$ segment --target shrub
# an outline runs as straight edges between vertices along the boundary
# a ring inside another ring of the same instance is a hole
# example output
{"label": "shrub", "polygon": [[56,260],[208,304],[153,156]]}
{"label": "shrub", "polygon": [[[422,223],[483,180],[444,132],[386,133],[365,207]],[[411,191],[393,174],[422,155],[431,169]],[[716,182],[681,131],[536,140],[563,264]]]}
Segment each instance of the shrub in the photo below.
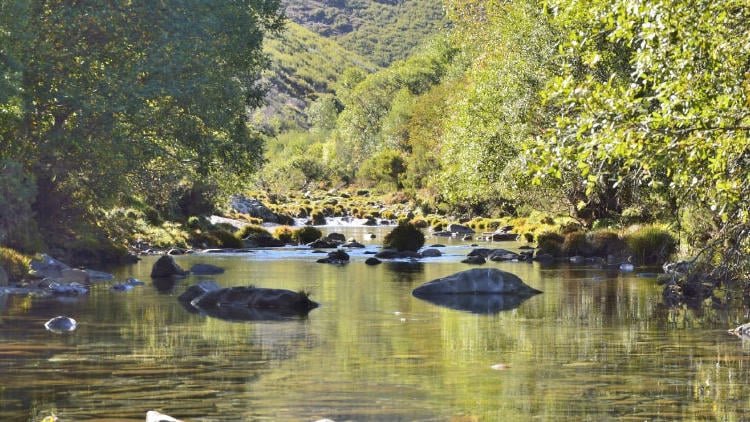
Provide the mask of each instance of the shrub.
{"label": "shrub", "polygon": [[23,279],[28,273],[30,269],[29,265],[31,260],[30,257],[23,255],[12,249],[0,247],[0,267],[5,269],[9,278],[16,281]]}
{"label": "shrub", "polygon": [[255,225],[246,225],[233,235],[239,239],[248,240],[252,240],[260,238],[266,238],[271,236],[269,232],[263,228],[259,226]]}
{"label": "shrub", "polygon": [[580,231],[582,227],[580,223],[574,221],[570,221],[560,225],[560,232],[564,234]]}
{"label": "shrub", "polygon": [[326,223],[326,217],[324,213],[318,210],[312,212],[311,217],[313,226],[314,225],[325,225]]}
{"label": "shrub", "polygon": [[586,234],[579,231],[567,233],[561,247],[561,251],[564,256],[576,256],[574,255],[590,256],[592,249],[587,240]]}
{"label": "shrub", "polygon": [[421,230],[413,224],[408,222],[401,223],[385,236],[384,241],[384,248],[392,248],[401,251],[417,251],[425,244],[425,237]]}
{"label": "shrub", "polygon": [[164,223],[164,220],[161,215],[159,211],[153,207],[147,206],[144,211],[144,217],[148,223],[154,226],[158,226]]}
{"label": "shrub", "polygon": [[557,257],[562,255],[562,246],[565,240],[565,238],[560,234],[556,232],[543,232],[537,236],[537,245],[538,253],[545,253]]}
{"label": "shrub", "polygon": [[215,237],[218,241],[218,246],[222,248],[241,248],[245,246],[241,239],[235,236],[232,232],[222,229],[211,231],[211,235]]}
{"label": "shrub", "polygon": [[625,236],[625,241],[637,262],[648,265],[658,264],[662,263],[676,251],[677,243],[675,237],[667,230],[661,227],[652,225],[641,227]]}
{"label": "shrub", "polygon": [[411,222],[414,226],[420,229],[425,229],[429,227],[429,222],[423,218],[419,217],[417,217],[413,219],[412,218]]}
{"label": "shrub", "polygon": [[295,242],[294,237],[294,231],[288,226],[278,226],[274,231],[274,237],[285,243],[289,244]]}
{"label": "shrub", "polygon": [[587,240],[591,247],[592,256],[607,257],[611,255],[617,256],[621,256],[625,255],[627,247],[626,243],[618,234],[618,233],[611,230],[598,230],[587,233]]}
{"label": "shrub", "polygon": [[193,229],[193,230],[202,228],[201,221],[200,217],[192,216],[188,218],[187,222],[187,226],[189,229]]}
{"label": "shrub", "polygon": [[319,239],[322,237],[322,232],[318,228],[311,226],[306,226],[296,230],[295,230],[293,234],[296,241],[301,244],[307,244]]}

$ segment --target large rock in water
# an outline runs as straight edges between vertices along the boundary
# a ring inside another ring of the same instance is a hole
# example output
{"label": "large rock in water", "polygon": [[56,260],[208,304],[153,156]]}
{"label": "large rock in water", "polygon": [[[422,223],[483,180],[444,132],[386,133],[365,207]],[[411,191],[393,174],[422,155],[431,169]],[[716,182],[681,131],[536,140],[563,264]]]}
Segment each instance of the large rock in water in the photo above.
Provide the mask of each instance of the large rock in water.
{"label": "large rock in water", "polygon": [[530,295],[543,293],[527,285],[517,275],[493,268],[473,269],[456,273],[452,275],[434,280],[424,284],[414,289],[413,293],[416,297],[442,294],[505,294]]}
{"label": "large rock in water", "polygon": [[414,289],[412,294],[416,297],[438,305],[460,310],[478,313],[493,313],[518,307],[522,302],[531,297],[542,292],[527,285],[516,275],[497,269],[490,268],[486,269],[472,269],[434,280],[424,284]]}
{"label": "large rock in water", "polygon": [[214,282],[209,281],[199,283],[188,288],[178,299],[189,312],[202,312],[213,317],[229,320],[278,320],[305,316],[313,309],[320,305],[308,298],[307,294],[281,289],[258,288],[249,286],[222,288]]}
{"label": "large rock in water", "polygon": [[154,278],[183,277],[187,275],[187,274],[175,261],[173,256],[169,255],[164,255],[155,262],[152,268],[151,277]]}

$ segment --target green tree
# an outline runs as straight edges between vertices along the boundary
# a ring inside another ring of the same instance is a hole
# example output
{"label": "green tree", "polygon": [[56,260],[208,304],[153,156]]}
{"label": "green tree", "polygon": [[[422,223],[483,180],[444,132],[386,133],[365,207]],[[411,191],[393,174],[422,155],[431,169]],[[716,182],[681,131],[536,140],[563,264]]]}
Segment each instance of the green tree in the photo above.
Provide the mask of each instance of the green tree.
{"label": "green tree", "polygon": [[[193,0],[168,5],[144,1],[104,4],[92,1],[60,2],[3,2],[0,13],[3,42],[1,72],[6,76],[0,97],[0,131],[5,141],[0,147],[0,157],[12,157],[23,165],[24,170],[36,176],[38,193],[35,207],[41,223],[69,225],[94,208],[112,206],[129,196],[169,189],[165,182],[188,178],[205,178],[228,174],[247,175],[261,159],[262,139],[246,125],[247,108],[259,105],[264,94],[257,82],[266,61],[261,49],[264,32],[278,30],[284,21],[277,0],[261,0],[209,3]],[[11,115],[20,114],[18,119],[7,119],[9,109]]]}
{"label": "green tree", "polygon": [[370,159],[364,161],[358,173],[358,177],[364,181],[372,183],[380,186],[385,190],[400,190],[403,186],[401,182],[401,175],[406,171],[405,162],[400,152],[393,150],[384,150],[371,157]]}
{"label": "green tree", "polygon": [[471,206],[503,196],[519,188],[513,184],[517,179],[515,172],[508,174],[507,169],[522,167],[509,165],[518,160],[532,135],[538,128],[538,122],[534,120],[534,110],[538,102],[538,93],[548,75],[546,66],[554,48],[554,34],[539,2],[456,0],[447,2],[448,15],[455,23],[454,42],[462,50],[457,62],[465,62],[468,66],[449,101],[442,138],[442,171],[441,184],[444,197],[451,203]]}
{"label": "green tree", "polygon": [[560,46],[559,75],[551,81],[545,93],[546,106],[556,115],[554,123],[542,137],[535,152],[538,178],[552,177],[567,181],[567,175],[579,175],[586,201],[598,196],[608,200],[622,196],[624,190],[648,192],[666,197],[675,208],[693,206],[710,210],[721,229],[716,235],[726,240],[719,250],[725,262],[739,262],[749,246],[750,144],[747,137],[750,130],[750,73],[747,68],[750,61],[750,6],[742,0],[685,0],[593,1],[559,0],[549,2],[555,21],[568,36]]}

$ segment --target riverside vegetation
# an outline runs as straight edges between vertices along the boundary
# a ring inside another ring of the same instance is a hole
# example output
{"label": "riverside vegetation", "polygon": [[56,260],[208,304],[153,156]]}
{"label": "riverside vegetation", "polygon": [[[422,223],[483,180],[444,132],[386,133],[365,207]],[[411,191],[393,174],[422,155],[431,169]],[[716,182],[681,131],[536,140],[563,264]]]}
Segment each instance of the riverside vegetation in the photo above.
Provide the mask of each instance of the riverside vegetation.
{"label": "riverside vegetation", "polygon": [[[434,2],[305,1],[287,5],[292,22],[285,19],[281,2],[267,1],[247,7],[223,1],[209,7],[190,1],[166,10],[138,0],[126,8],[52,5],[13,1],[0,9],[0,242],[11,278],[17,277],[30,254],[45,251],[73,263],[119,260],[139,239],[153,246],[238,246],[235,229],[208,221],[213,214],[260,223],[226,208],[231,194],[241,192],[261,200],[281,216],[312,219],[333,216],[396,221],[405,219],[425,229],[459,221],[487,232],[509,224],[551,256],[612,255],[605,245],[619,244],[637,264],[683,259],[691,265],[674,266],[664,297],[680,304],[686,292],[714,304],[741,306],[750,298],[750,164],[748,100],[750,93],[750,6],[738,1],[514,1],[444,0],[444,15],[435,15]],[[379,35],[395,29],[419,43],[373,54]],[[350,24],[374,10],[385,19],[377,27]],[[434,17],[427,24],[412,28],[402,26],[405,14]],[[315,10],[320,26],[299,18],[301,10]],[[281,228],[276,237],[294,237],[296,230]],[[333,57],[328,73],[319,56]]]}

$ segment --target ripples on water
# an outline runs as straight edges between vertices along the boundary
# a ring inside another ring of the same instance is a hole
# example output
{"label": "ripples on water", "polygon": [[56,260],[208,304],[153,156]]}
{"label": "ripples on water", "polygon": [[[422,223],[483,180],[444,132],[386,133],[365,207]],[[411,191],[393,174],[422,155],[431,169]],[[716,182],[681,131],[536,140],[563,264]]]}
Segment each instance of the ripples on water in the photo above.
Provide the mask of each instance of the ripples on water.
{"label": "ripples on water", "polygon": [[[528,284],[543,291],[512,310],[486,316],[444,308],[411,297],[411,290],[424,282],[472,267],[458,263],[470,249],[466,243],[448,240],[444,256],[416,262],[398,261],[371,267],[364,264],[368,252],[376,251],[384,231],[374,241],[364,238],[373,229],[341,229],[366,244],[366,249],[352,251],[352,263],[340,266],[314,263],[321,256],[305,249],[286,248],[231,255],[196,255],[176,257],[183,269],[200,262],[224,266],[226,273],[213,277],[190,277],[166,291],[156,290],[148,277],[154,257],[116,271],[117,281],[134,276],[150,283],[127,292],[111,292],[108,285],[96,285],[88,297],[64,301],[15,297],[2,298],[3,310],[0,322],[0,421],[38,421],[53,412],[63,421],[142,421],[150,408],[189,421],[313,421],[324,417],[339,421],[652,420],[744,420],[750,406],[748,346],[726,334],[726,329],[743,321],[744,315],[666,310],[660,306],[660,289],[653,280],[586,267],[548,267],[524,263],[486,263],[517,274]],[[312,299],[323,304],[306,318],[279,322],[229,322],[188,313],[175,299],[190,283],[209,278],[224,286],[249,285],[311,291]],[[59,313],[73,317],[81,324],[73,334],[57,335],[47,332],[42,323]]]}

